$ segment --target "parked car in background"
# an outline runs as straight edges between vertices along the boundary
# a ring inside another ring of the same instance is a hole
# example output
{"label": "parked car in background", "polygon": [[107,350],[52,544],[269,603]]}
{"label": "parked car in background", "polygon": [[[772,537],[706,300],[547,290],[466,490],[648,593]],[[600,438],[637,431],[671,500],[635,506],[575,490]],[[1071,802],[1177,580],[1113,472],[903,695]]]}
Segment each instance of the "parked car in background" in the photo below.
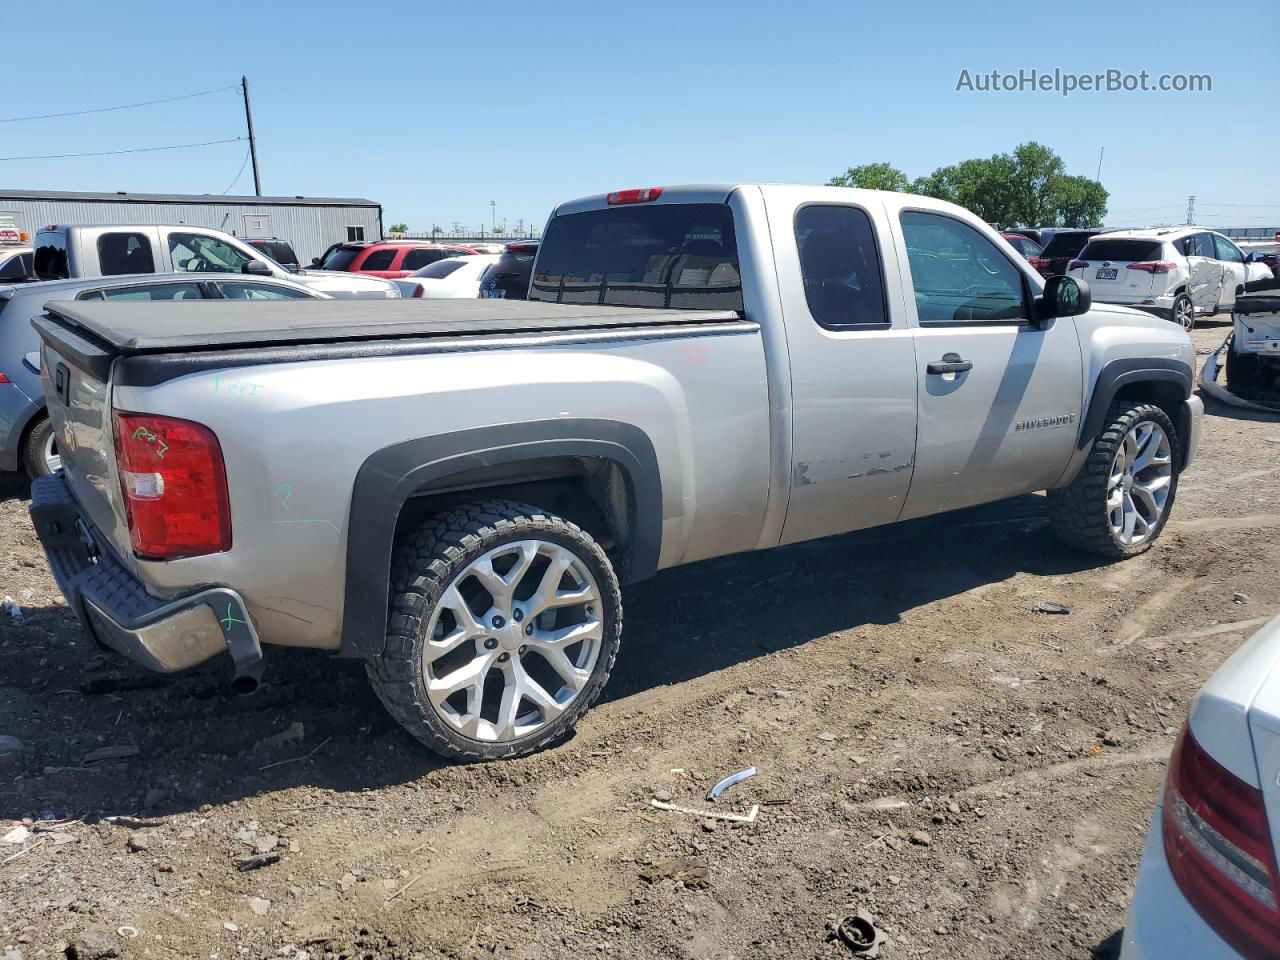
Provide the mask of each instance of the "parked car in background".
{"label": "parked car in background", "polygon": [[503,243],[482,242],[478,243],[469,243],[468,247],[477,253],[494,254],[501,254],[505,248]]}
{"label": "parked car in background", "polygon": [[1280,242],[1272,241],[1259,242],[1255,241],[1242,241],[1238,245],[1245,254],[1248,262],[1262,263],[1268,267],[1276,277],[1280,277]]}
{"label": "parked car in background", "polygon": [[1244,253],[1222,234],[1192,226],[1111,232],[1092,238],[1068,266],[1069,275],[1088,280],[1096,301],[1121,304],[1149,311],[1192,330],[1197,315],[1209,315],[1234,304],[1237,288],[1248,281],[1271,278],[1270,268],[1260,263],[1247,263]]}
{"label": "parked car in background", "polygon": [[21,282],[34,279],[33,254],[33,248],[29,246],[13,245],[0,246],[0,283]]}
{"label": "parked car in background", "polygon": [[289,242],[276,238],[246,238],[246,244],[269,257],[290,273],[296,274],[301,272],[301,267],[298,256]]}
{"label": "parked car in background", "polygon": [[167,274],[163,275],[60,280],[0,286],[0,471],[24,469],[33,477],[48,475],[61,466],[57,441],[49,426],[40,376],[39,339],[30,321],[44,312],[44,305],[51,300],[105,301],[139,301],[220,300],[261,301],[292,299],[330,299],[327,295],[296,282],[269,277]]}
{"label": "parked car in background", "polygon": [[1022,255],[1035,267],[1043,248],[1039,243],[1018,232],[1006,232],[1001,233],[1002,237]]}
{"label": "parked car in background", "polygon": [[1120,960],[1170,960],[1177,957],[1205,960],[1269,960],[1280,957],[1280,871],[1276,870],[1280,821],[1280,792],[1275,771],[1280,760],[1280,621],[1278,617],[1261,628],[1219,668],[1198,692],[1168,764],[1166,782],[1151,819],[1123,938]]}
{"label": "parked car in background", "polygon": [[485,270],[480,279],[480,296],[492,298],[527,299],[534,260],[538,247],[537,239],[509,243],[497,260]]}
{"label": "parked car in background", "polygon": [[34,244],[34,271],[40,280],[177,272],[209,274],[232,273],[294,281],[337,298],[386,299],[399,297],[399,289],[390,281],[341,273],[305,271],[295,275],[232,235],[217,230],[184,225],[53,225],[38,231]]}
{"label": "parked car in background", "polygon": [[[1088,285],[1065,276],[1046,281],[969,210],[928,197],[848,188],[743,184],[631,189],[562,203],[546,225],[527,301],[453,300],[436,304],[280,303],[253,310],[194,304],[55,303],[38,324],[46,370],[64,367],[63,386],[45,386],[51,419],[67,446],[62,472],[33,483],[31,517],[71,608],[107,644],[157,670],[176,671],[228,653],[238,689],[257,685],[267,644],[320,648],[363,660],[374,689],[394,718],[429,748],[460,761],[521,756],[563,740],[605,687],[620,647],[622,584],[696,561],[867,528],[1047,489],[1046,514],[1064,543],[1114,559],[1139,555],[1160,537],[1196,448],[1204,406],[1192,390],[1195,349],[1185,331],[1135,311],[1090,303]],[[228,404],[218,384],[254,386]],[[90,330],[101,350],[89,356],[79,347]]]}
{"label": "parked car in background", "polygon": [[480,279],[485,270],[499,259],[497,255],[483,254],[446,258],[424,267],[405,278],[393,281],[399,286],[403,297],[437,299],[475,298],[480,296]]}
{"label": "parked car in background", "polygon": [[1046,239],[1042,234],[1041,229],[1030,228],[1010,227],[1003,231],[1002,235],[1015,234],[1022,236],[1032,241],[1042,247]]}
{"label": "parked car in background", "polygon": [[1045,277],[1066,273],[1071,260],[1075,259],[1088,241],[1094,236],[1102,232],[1098,229],[1067,229],[1055,231],[1044,246],[1034,265],[1040,274]]}
{"label": "parked car in background", "polygon": [[476,252],[469,247],[413,241],[385,241],[351,242],[341,244],[330,252],[319,268],[328,271],[343,271],[392,279],[403,278],[421,268],[448,257],[472,255]]}

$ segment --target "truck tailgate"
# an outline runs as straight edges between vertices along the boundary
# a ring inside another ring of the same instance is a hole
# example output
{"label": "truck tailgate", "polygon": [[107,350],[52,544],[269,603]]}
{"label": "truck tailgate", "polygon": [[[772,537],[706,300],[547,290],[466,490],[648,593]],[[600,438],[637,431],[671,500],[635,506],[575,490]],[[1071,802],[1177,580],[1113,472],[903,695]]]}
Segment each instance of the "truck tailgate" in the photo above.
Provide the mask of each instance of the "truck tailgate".
{"label": "truck tailgate", "polygon": [[73,330],[41,319],[34,323],[42,338],[42,377],[51,424],[58,441],[65,476],[72,493],[95,527],[110,539],[117,555],[129,566],[133,559],[124,507],[115,472],[111,398],[109,379],[113,356],[109,350]]}

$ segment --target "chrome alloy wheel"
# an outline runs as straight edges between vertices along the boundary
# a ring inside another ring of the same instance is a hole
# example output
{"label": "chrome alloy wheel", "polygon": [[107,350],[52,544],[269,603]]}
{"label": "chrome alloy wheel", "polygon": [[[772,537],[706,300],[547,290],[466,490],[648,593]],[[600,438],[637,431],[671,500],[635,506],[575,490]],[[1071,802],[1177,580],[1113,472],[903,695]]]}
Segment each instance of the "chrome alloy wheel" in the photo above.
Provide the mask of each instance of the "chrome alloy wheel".
{"label": "chrome alloy wheel", "polygon": [[1129,429],[1113,461],[1108,481],[1106,504],[1109,524],[1115,537],[1126,546],[1140,545],[1152,536],[1165,512],[1172,483],[1172,460],[1170,440],[1161,426],[1149,420],[1142,420]]}
{"label": "chrome alloy wheel", "polygon": [[1175,302],[1174,313],[1174,321],[1188,331],[1192,329],[1194,325],[1194,307],[1191,301],[1184,297],[1179,299]]}
{"label": "chrome alloy wheel", "polygon": [[41,454],[49,476],[55,473],[62,467],[61,457],[58,452],[55,434],[50,430],[42,445]]}
{"label": "chrome alloy wheel", "polygon": [[424,678],[428,697],[435,712],[462,736],[485,742],[507,742],[533,734],[558,718],[586,688],[602,648],[604,612],[600,589],[586,564],[569,549],[547,540],[522,540],[500,545],[477,558],[447,585],[435,607],[423,651]]}

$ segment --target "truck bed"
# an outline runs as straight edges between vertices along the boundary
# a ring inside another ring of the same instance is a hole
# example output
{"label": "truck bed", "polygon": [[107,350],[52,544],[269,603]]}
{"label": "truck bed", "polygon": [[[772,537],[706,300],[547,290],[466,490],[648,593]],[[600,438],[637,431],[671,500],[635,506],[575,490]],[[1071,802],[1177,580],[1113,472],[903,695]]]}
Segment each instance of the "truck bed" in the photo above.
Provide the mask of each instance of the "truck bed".
{"label": "truck bed", "polygon": [[62,324],[88,336],[116,355],[181,352],[394,339],[413,339],[500,334],[528,334],[716,324],[741,321],[741,316],[731,311],[576,305],[494,299],[406,300],[370,302],[355,300],[300,300],[247,303],[240,301],[55,301],[47,305],[48,312]]}

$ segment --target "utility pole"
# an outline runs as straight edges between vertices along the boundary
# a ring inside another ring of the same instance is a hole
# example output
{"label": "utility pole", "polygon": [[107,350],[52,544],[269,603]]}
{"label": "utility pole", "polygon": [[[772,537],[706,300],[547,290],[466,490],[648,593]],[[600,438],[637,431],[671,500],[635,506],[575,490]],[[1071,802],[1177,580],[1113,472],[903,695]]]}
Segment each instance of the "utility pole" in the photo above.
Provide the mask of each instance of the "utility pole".
{"label": "utility pole", "polygon": [[246,77],[242,75],[242,87],[250,152],[252,164],[255,189],[255,196],[262,196],[258,162],[256,150],[256,143],[253,125],[248,84]]}
{"label": "utility pole", "polygon": [[1100,151],[1097,173],[1095,180],[1100,183],[1101,172],[1103,160],[1103,156],[1105,152],[1105,146],[1101,146]]}
{"label": "utility pole", "polygon": [[491,211],[491,225],[496,233],[496,201],[492,200],[490,201]]}
{"label": "utility pole", "polygon": [[1186,223],[1189,225],[1194,225],[1195,203],[1196,197],[1193,195],[1188,197],[1186,217]]}

